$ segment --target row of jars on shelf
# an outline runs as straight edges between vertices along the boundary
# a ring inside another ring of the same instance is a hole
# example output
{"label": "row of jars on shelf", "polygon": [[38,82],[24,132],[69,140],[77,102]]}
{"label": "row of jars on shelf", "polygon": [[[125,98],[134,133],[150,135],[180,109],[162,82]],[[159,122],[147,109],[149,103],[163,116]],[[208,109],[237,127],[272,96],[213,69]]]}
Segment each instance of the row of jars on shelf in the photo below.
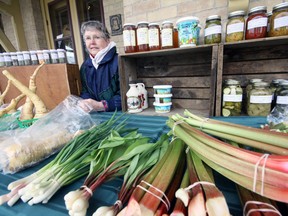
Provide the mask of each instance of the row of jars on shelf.
{"label": "row of jars on shelf", "polygon": [[0,53],[0,67],[4,67],[4,66],[8,67],[13,66],[37,65],[44,62],[47,64],[52,64],[63,63],[67,63],[66,50],[62,49],[52,49],[50,50],[46,50],[28,51],[10,52]]}
{"label": "row of jars on shelf", "polygon": [[237,116],[244,112],[251,116],[267,116],[275,106],[288,106],[288,80],[280,79],[276,79],[269,83],[262,80],[264,79],[251,79],[245,88],[243,89],[239,81],[233,79],[229,79],[224,81],[223,85],[222,110],[222,116]]}

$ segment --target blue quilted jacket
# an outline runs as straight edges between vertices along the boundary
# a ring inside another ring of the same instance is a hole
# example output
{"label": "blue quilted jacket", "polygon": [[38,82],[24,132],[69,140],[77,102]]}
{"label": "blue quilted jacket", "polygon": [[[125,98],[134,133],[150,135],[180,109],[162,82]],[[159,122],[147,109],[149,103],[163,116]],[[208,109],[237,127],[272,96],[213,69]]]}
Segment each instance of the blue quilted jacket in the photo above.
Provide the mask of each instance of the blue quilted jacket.
{"label": "blue quilted jacket", "polygon": [[120,86],[118,68],[118,55],[116,51],[116,47],[113,47],[106,55],[102,60],[97,69],[93,66],[91,58],[88,58],[81,66],[80,71],[82,86],[82,90],[80,96],[81,98],[86,99],[90,98],[99,101],[106,101],[107,107],[106,111],[110,111],[121,110],[121,105]]}

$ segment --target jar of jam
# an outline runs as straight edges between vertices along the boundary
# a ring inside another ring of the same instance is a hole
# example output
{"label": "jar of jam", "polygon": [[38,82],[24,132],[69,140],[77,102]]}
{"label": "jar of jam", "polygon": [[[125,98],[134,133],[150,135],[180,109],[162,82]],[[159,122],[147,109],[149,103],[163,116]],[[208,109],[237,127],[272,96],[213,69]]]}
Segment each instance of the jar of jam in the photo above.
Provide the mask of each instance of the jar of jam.
{"label": "jar of jam", "polygon": [[245,39],[253,39],[262,38],[266,37],[267,31],[268,18],[267,15],[267,7],[265,6],[259,6],[251,9],[250,10],[248,14],[248,17],[246,21],[246,28]]}
{"label": "jar of jam", "polygon": [[285,2],[278,4],[273,7],[272,12],[273,12],[271,17],[270,30],[268,34],[270,36],[279,36],[288,35],[288,2]]}
{"label": "jar of jam", "polygon": [[173,30],[174,32],[173,22],[169,21],[165,21],[162,23],[161,34],[161,39],[162,49],[166,49],[173,48]]}
{"label": "jar of jam", "polygon": [[213,15],[206,18],[206,23],[204,31],[204,43],[207,44],[220,43],[221,41],[222,30],[221,21],[221,16],[217,15]]}
{"label": "jar of jam", "polygon": [[175,48],[179,48],[178,35],[178,29],[175,27],[174,26],[173,33],[173,47]]}
{"label": "jar of jam", "polygon": [[130,53],[137,52],[136,32],[136,25],[135,25],[131,23],[127,23],[123,25],[123,35],[124,49],[125,53]]}
{"label": "jar of jam", "polygon": [[137,44],[138,50],[138,51],[142,52],[143,51],[149,51],[149,44],[148,31],[148,27],[149,23],[145,21],[142,21],[137,23],[137,31],[136,29],[137,40],[138,46]]}
{"label": "jar of jam", "polygon": [[148,27],[148,31],[149,45],[149,50],[157,50],[161,49],[160,40],[160,29],[159,24],[155,23],[150,23]]}
{"label": "jar of jam", "polygon": [[222,111],[222,115],[225,116],[237,116],[241,114],[242,107],[242,103],[243,91],[240,85],[240,82],[236,80],[228,80],[225,83],[224,87],[223,85],[223,94]]}
{"label": "jar of jam", "polygon": [[226,27],[226,33],[225,42],[233,42],[240,41],[244,40],[245,24],[245,11],[239,10],[241,11],[236,11],[229,13],[228,17],[228,21]]}
{"label": "jar of jam", "polygon": [[249,94],[249,98],[248,99],[249,101],[247,109],[247,114],[250,116],[266,116],[270,113],[271,109],[272,96],[272,92],[270,88],[269,87],[269,83],[265,82],[257,82],[255,83],[254,83],[251,90]]}

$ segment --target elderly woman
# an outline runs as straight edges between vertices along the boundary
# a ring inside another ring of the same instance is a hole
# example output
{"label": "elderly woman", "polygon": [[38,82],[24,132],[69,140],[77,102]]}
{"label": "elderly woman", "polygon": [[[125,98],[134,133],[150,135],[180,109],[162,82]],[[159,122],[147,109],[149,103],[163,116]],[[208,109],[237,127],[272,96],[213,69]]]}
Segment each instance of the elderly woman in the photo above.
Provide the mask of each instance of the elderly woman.
{"label": "elderly woman", "polygon": [[87,21],[82,24],[81,31],[89,56],[81,66],[80,70],[82,86],[82,89],[80,97],[85,99],[81,101],[80,105],[86,112],[95,111],[108,111],[121,110],[121,103],[120,88],[118,68],[118,55],[116,51],[116,45],[112,40],[111,42],[109,33],[104,25],[98,21]]}

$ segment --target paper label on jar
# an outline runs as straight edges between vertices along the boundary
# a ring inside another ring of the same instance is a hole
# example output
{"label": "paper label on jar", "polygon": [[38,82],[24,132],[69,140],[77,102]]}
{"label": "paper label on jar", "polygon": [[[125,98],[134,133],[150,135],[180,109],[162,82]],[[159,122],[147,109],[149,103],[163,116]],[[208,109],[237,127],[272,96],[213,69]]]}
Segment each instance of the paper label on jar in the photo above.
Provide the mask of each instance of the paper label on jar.
{"label": "paper label on jar", "polygon": [[23,54],[24,60],[29,60],[30,59],[30,55],[26,53]]}
{"label": "paper label on jar", "polygon": [[31,60],[37,60],[37,55],[35,54],[31,54]]}
{"label": "paper label on jar", "polygon": [[51,52],[51,58],[54,59],[58,59],[58,54],[53,52],[52,54]]}
{"label": "paper label on jar", "polygon": [[160,45],[159,38],[159,30],[157,29],[150,29],[148,30],[149,40],[149,46],[158,46]]}
{"label": "paper label on jar", "polygon": [[224,94],[223,97],[223,101],[228,102],[242,102],[242,95],[230,95]]}
{"label": "paper label on jar", "polygon": [[173,46],[173,30],[170,28],[164,28],[166,29],[162,29],[161,34],[162,42],[161,40],[162,44],[162,47]]}
{"label": "paper label on jar", "polygon": [[138,45],[144,45],[149,43],[148,38],[148,28],[141,28],[139,29],[138,27],[137,32],[137,39]]}
{"label": "paper label on jar", "polygon": [[231,24],[227,26],[227,34],[230,34],[239,32],[243,32],[244,30],[244,23],[234,23],[236,24]]}
{"label": "paper label on jar", "polygon": [[283,104],[287,105],[288,103],[288,96],[277,96],[276,104]]}
{"label": "paper label on jar", "polygon": [[274,29],[280,28],[281,27],[288,26],[288,16],[283,16],[285,17],[282,17],[274,19]]}
{"label": "paper label on jar", "polygon": [[217,25],[215,26],[209,27],[205,29],[205,36],[208,36],[214,34],[221,34],[222,30],[221,25]]}
{"label": "paper label on jar", "polygon": [[124,46],[136,46],[136,42],[135,31],[133,30],[124,30],[123,33]]}
{"label": "paper label on jar", "polygon": [[268,95],[262,96],[251,95],[250,98],[250,103],[254,103],[267,104],[272,102],[272,95]]}
{"label": "paper label on jar", "polygon": [[11,56],[9,55],[4,55],[4,61],[6,62],[10,62],[11,60]]}
{"label": "paper label on jar", "polygon": [[248,30],[260,27],[267,27],[268,19],[267,17],[262,17],[264,18],[253,19],[248,22],[247,28]]}

